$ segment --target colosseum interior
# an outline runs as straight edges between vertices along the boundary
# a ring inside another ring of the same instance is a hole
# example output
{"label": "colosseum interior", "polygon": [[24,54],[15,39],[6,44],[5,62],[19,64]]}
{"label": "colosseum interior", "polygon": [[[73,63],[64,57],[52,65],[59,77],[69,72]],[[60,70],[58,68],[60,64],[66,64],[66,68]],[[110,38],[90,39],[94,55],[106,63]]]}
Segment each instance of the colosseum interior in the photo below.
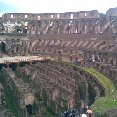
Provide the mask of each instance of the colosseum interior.
{"label": "colosseum interior", "polygon": [[[69,117],[63,114],[65,112],[74,110],[75,115],[70,117],[78,117],[77,110],[79,109],[82,114],[84,111],[84,107],[87,106],[91,107],[93,112],[93,117],[117,117],[117,12],[117,8],[110,9],[104,14],[100,13],[96,10],[88,11],[71,12],[61,13],[9,13],[4,13],[0,19],[0,78],[6,92],[7,96],[9,96],[11,100],[14,104],[15,112],[11,109],[15,117]],[[45,58],[41,61],[38,60],[34,61],[32,59],[19,61],[14,59],[10,61],[5,61],[1,62],[3,58],[8,57],[19,57],[26,56],[36,56]],[[50,59],[45,59],[48,57]]]}

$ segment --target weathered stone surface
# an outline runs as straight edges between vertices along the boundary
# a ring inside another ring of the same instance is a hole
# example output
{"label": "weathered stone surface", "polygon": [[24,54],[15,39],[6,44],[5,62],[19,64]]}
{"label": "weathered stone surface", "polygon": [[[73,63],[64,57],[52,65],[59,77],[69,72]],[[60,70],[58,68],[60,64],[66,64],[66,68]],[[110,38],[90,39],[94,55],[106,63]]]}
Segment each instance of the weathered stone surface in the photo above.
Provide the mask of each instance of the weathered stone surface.
{"label": "weathered stone surface", "polygon": [[[75,63],[87,66],[92,66],[97,68],[107,75],[116,83],[117,79],[117,66],[116,68],[117,62],[117,19],[116,14],[110,12],[110,9],[106,15],[100,14],[98,11],[95,10],[91,11],[70,12],[64,13],[43,13],[45,14],[10,13],[4,14],[0,20],[0,35],[1,51],[5,50],[5,52],[11,56],[14,55],[24,55],[31,54],[35,55],[49,56],[53,59],[61,62],[62,61]],[[67,64],[52,62],[46,63],[39,63],[35,65],[25,67],[20,70],[21,73],[25,73],[28,76],[30,76],[29,79],[35,86],[36,89],[40,96],[46,97],[48,106],[53,105],[53,109],[56,113],[60,113],[62,107],[70,108],[75,106],[76,102],[82,99],[88,100],[89,89],[93,94],[93,98],[101,96],[101,90],[99,89],[104,89],[92,76],[85,72],[79,69],[74,68],[74,69],[66,65]],[[25,91],[20,90],[26,87],[22,80],[19,80],[11,76],[10,83],[8,82],[12,88],[12,83],[14,83],[13,87],[17,87],[14,94],[17,98],[17,92],[24,95]]]}
{"label": "weathered stone surface", "polygon": [[117,108],[113,108],[115,109],[112,109],[108,111],[105,113],[104,113],[103,117],[117,117]]}

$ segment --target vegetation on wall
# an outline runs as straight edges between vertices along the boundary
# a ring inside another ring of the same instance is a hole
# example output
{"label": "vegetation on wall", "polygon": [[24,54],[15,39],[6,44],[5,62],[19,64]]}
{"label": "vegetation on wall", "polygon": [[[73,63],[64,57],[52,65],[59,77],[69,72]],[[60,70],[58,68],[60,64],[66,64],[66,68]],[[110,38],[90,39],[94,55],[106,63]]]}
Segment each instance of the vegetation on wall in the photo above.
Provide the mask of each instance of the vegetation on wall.
{"label": "vegetation on wall", "polygon": [[95,112],[103,113],[110,109],[117,107],[117,91],[114,85],[111,80],[99,72],[92,68],[89,68],[85,67],[81,69],[83,69],[83,70],[89,73],[95,77],[103,86],[105,90],[105,97],[96,97],[95,102],[92,106],[93,110],[97,111]]}
{"label": "vegetation on wall", "polygon": [[[54,107],[54,108],[51,108],[51,106],[48,107],[46,103],[47,103],[47,100],[48,96],[45,90],[43,90],[42,93],[42,97],[40,97],[39,93],[41,92],[36,92],[36,95],[35,100],[33,106],[33,115],[39,114],[45,117],[58,117],[58,115],[52,110],[55,110],[55,104],[56,103],[52,103],[52,107]],[[24,71],[23,73],[19,70],[20,71],[15,71],[16,75],[18,78],[22,78],[22,79],[25,83],[29,83],[31,87],[34,85],[33,89],[34,87],[36,89],[37,88],[35,84],[28,79],[32,76],[26,74]],[[38,88],[39,90],[39,85]]]}
{"label": "vegetation on wall", "polygon": [[1,73],[0,74],[0,82],[2,83],[5,90],[5,100],[7,104],[8,107],[14,115],[16,117],[21,117],[21,116],[15,103],[14,99],[11,94],[10,92],[11,92],[8,86],[9,85],[5,85],[7,84],[5,80],[6,76],[7,77],[3,72]]}
{"label": "vegetation on wall", "polygon": [[105,92],[105,96],[101,97],[96,97],[95,100],[94,104],[91,105],[91,106],[94,111],[102,114],[107,111],[113,108],[117,108],[117,91],[115,86],[111,80],[99,72],[94,69],[95,68],[81,67],[74,64],[68,64],[71,66],[76,69],[79,68],[77,69],[81,69],[86,72],[94,76],[95,79],[96,77],[96,81],[97,79],[99,83],[100,81],[100,83],[104,88]]}

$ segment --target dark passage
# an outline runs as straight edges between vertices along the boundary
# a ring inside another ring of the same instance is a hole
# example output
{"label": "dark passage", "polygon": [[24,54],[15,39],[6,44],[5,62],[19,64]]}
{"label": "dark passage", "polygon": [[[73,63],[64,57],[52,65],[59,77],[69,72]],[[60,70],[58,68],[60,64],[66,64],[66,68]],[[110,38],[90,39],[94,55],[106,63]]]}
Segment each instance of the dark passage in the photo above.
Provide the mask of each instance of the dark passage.
{"label": "dark passage", "polygon": [[92,86],[90,85],[92,84],[89,84],[88,89],[89,95],[89,99],[88,104],[89,106],[93,104],[95,100],[96,94]]}
{"label": "dark passage", "polygon": [[31,116],[32,114],[32,105],[28,104],[30,105],[26,105],[27,111]]}
{"label": "dark passage", "polygon": [[6,46],[4,42],[1,42],[0,46],[0,50],[4,53],[6,53]]}

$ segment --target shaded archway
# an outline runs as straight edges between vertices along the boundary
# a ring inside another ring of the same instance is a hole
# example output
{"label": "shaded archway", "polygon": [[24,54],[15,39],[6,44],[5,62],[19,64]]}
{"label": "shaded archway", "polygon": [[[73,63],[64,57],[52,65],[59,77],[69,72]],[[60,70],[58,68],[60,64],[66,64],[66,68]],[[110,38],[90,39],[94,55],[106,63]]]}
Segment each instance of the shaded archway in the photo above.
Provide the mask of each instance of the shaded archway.
{"label": "shaded archway", "polygon": [[26,34],[27,34],[27,29],[25,28],[23,28],[23,33]]}
{"label": "shaded archway", "polygon": [[17,31],[17,33],[21,33],[21,29],[18,28]]}
{"label": "shaded archway", "polygon": [[13,63],[9,65],[9,68],[12,68],[13,71],[16,71],[17,65],[16,63]]}
{"label": "shaded archway", "polygon": [[12,55],[14,55],[14,50],[11,50],[10,53]]}
{"label": "shaded archway", "polygon": [[0,50],[5,53],[6,53],[6,44],[3,42],[1,42],[0,46]]}
{"label": "shaded archway", "polygon": [[31,115],[32,115],[32,105],[30,104],[28,105],[26,105],[27,112]]}

